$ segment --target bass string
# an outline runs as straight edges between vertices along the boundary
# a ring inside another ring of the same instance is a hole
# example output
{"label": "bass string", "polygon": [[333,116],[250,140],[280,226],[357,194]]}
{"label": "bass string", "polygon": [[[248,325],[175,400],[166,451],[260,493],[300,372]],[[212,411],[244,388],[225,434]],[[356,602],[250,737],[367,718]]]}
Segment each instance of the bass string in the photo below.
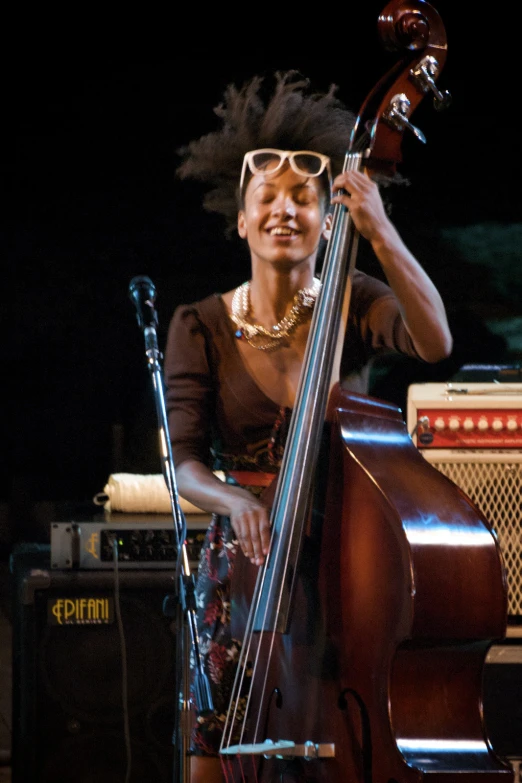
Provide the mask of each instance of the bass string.
{"label": "bass string", "polygon": [[[250,705],[258,672],[261,671],[261,676],[264,680],[261,687],[261,703],[263,701],[266,689],[269,665],[264,666],[260,671],[259,660],[263,646],[262,642],[265,634],[270,633],[271,637],[267,663],[269,664],[272,658],[275,639],[275,632],[265,630],[268,610],[268,602],[262,611],[260,602],[264,584],[267,577],[267,564],[272,554],[270,550],[262,568],[259,570],[254,591],[254,599],[249,611],[243,644],[240,653],[228,712],[226,718],[221,748],[231,748],[234,730],[238,722],[238,709],[243,693],[245,692],[246,705],[241,726],[240,739],[240,745],[244,741],[247,728],[246,718]],[[252,672],[249,685],[245,687],[249,661],[254,645],[254,630],[255,620],[261,616],[261,629],[259,633],[257,647],[252,665]],[[261,711],[259,711],[253,736],[253,742],[264,741],[265,737],[259,737]],[[281,609],[282,587],[286,579],[281,579],[277,600],[277,610]],[[284,575],[288,574],[288,561],[289,555],[287,551],[284,567]],[[282,545],[282,537],[278,537],[278,551]],[[273,593],[274,589],[270,586],[269,593]],[[276,580],[274,574],[270,581]]]}

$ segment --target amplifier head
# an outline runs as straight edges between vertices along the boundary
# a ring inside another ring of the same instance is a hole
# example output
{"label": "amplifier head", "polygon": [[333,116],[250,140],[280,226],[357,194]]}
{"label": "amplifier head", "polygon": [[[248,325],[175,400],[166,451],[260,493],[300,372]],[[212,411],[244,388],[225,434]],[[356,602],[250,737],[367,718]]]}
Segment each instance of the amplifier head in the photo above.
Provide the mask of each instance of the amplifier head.
{"label": "amplifier head", "polygon": [[[166,569],[175,566],[177,555],[176,538],[173,519],[165,515],[129,514],[110,514],[110,521],[87,521],[53,522],[51,526],[51,569],[75,569],[84,570],[113,569],[115,565],[113,540],[117,543],[118,567],[128,569]],[[191,570],[197,569],[200,554],[211,516],[204,514],[186,515],[187,533],[185,545]]]}
{"label": "amplifier head", "polygon": [[410,385],[408,389],[407,414],[407,427],[416,446],[421,449],[522,449],[522,384],[477,383],[455,382],[451,383],[427,383]]}

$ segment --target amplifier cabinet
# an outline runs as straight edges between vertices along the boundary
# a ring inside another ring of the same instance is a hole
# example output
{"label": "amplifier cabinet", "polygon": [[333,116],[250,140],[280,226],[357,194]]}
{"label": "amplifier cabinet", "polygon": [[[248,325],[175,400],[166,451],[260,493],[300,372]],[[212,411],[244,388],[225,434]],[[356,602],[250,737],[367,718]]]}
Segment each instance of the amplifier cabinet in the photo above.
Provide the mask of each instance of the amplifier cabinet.
{"label": "amplifier cabinet", "polygon": [[522,742],[522,645],[519,640],[509,640],[508,644],[494,645],[489,649],[483,676],[483,711],[487,735],[496,753],[511,763],[516,773],[515,780],[521,782]]}
{"label": "amplifier cabinet", "polygon": [[[13,596],[13,694],[12,783],[111,783],[126,780],[130,769],[133,781],[173,782],[174,754],[173,739],[179,704],[179,682],[176,674],[181,663],[179,641],[180,613],[165,613],[165,604],[177,591],[174,570],[127,570],[119,573],[117,594],[113,572],[100,570],[59,570],[50,568],[50,547],[43,545],[21,544],[11,554],[10,567]],[[77,607],[65,616],[63,606]]]}
{"label": "amplifier cabinet", "polygon": [[512,630],[522,619],[522,384],[470,383],[427,383],[410,385],[408,389],[407,414],[407,426],[414,443],[422,454],[430,463],[454,482],[476,505],[491,525],[497,537],[505,565],[508,585],[508,613]]}

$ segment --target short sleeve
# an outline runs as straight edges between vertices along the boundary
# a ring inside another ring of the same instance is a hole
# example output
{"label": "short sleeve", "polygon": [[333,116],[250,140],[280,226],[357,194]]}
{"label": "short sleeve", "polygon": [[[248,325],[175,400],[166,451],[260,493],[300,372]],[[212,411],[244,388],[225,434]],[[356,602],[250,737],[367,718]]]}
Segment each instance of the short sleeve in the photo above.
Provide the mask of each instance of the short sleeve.
{"label": "short sleeve", "polygon": [[358,270],[355,270],[349,316],[341,366],[341,376],[344,384],[367,394],[370,364],[378,356],[389,353],[401,353],[412,357],[419,358],[412,341],[405,327],[396,297],[389,285]]}
{"label": "short sleeve", "polygon": [[371,354],[377,354],[385,352],[395,352],[402,353],[412,356],[418,356],[403,321],[397,300],[391,288],[385,283],[357,270],[354,277],[352,318],[361,337],[363,344]]}

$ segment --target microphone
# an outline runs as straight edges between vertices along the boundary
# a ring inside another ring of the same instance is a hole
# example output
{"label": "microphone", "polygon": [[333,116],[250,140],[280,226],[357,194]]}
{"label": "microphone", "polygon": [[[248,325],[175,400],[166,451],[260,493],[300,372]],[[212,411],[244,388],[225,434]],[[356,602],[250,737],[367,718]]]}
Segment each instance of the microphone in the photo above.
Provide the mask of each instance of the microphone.
{"label": "microphone", "polygon": [[129,296],[136,306],[138,323],[141,328],[151,327],[155,328],[158,323],[158,318],[154,306],[156,295],[156,290],[154,285],[150,278],[146,276],[136,276],[131,281],[129,285]]}

